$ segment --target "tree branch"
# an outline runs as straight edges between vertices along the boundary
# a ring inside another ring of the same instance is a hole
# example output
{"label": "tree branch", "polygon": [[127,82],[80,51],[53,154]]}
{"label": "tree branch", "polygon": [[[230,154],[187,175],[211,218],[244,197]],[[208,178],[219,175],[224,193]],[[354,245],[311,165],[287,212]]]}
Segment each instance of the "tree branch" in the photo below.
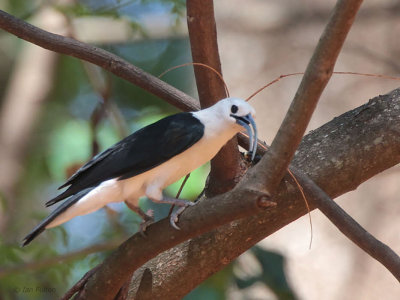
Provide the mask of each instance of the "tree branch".
{"label": "tree branch", "polygon": [[199,106],[198,101],[175,88],[115,55],[109,52],[97,47],[83,43],[74,39],[48,32],[25,22],[14,17],[1,10],[0,11],[0,28],[1,28],[23,39],[46,49],[78,58],[95,64],[159,97],[178,108],[185,111],[190,110],[198,110]]}
{"label": "tree branch", "polygon": [[[193,61],[205,64],[213,68],[222,74],[218,49],[216,25],[214,14],[213,0],[187,0],[187,21]],[[240,170],[240,159],[236,137],[233,137],[219,152],[211,162],[211,169],[207,186],[205,190],[206,196],[210,196],[217,195],[232,189],[237,183]],[[224,85],[216,74],[207,69],[194,66],[194,69],[200,103],[202,108],[211,106],[221,99],[226,97]]]}
{"label": "tree branch", "polygon": [[373,258],[382,263],[396,278],[400,283],[400,258],[391,248],[374,237],[359,224],[349,215],[306,175],[303,174],[294,168],[290,169],[300,183],[307,195],[312,195],[313,200],[312,204],[322,212],[342,233]]}
{"label": "tree branch", "polygon": [[[355,189],[363,182],[400,162],[400,88],[386,95],[377,97],[367,103],[332,120],[304,137],[293,160],[292,166],[308,176],[333,198]],[[129,300],[140,295],[140,299],[180,299],[203,281],[224,267],[256,243],[307,213],[303,198],[292,178],[286,174],[272,200],[278,203],[277,207],[248,218],[241,219],[183,243],[165,252],[148,262],[133,274],[129,295]],[[306,194],[309,203],[315,201],[312,195]]]}
{"label": "tree branch", "polygon": [[264,179],[261,186],[254,186],[254,190],[263,190],[268,194],[272,195],[286,171],[293,156],[301,140],[321,94],[329,80],[332,74],[336,60],[339,54],[345,39],[352,25],[362,0],[339,0],[336,5],[305,72],[304,76],[282,124],[267,153],[256,168],[254,168],[254,176],[262,176]]}

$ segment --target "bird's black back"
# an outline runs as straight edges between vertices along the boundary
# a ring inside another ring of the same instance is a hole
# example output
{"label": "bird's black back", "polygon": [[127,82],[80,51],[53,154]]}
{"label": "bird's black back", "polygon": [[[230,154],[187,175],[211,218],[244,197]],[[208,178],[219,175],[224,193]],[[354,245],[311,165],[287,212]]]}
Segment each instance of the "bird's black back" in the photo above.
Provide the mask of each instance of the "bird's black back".
{"label": "bird's black back", "polygon": [[179,113],[174,115],[164,118],[135,132],[101,153],[94,157],[67,180],[67,182],[59,188],[70,186],[67,190],[55,198],[49,201],[46,205],[51,205],[86,188],[96,186],[102,182],[113,178],[124,179],[135,176],[151,169],[159,165],[187,149],[200,140],[204,133],[204,125],[195,117],[190,113]]}

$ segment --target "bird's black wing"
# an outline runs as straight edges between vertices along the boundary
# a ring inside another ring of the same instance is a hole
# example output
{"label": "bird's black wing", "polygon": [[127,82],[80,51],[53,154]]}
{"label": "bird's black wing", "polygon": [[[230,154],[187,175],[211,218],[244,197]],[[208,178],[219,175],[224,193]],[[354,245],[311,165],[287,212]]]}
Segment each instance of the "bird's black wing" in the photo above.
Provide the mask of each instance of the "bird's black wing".
{"label": "bird's black wing", "polygon": [[157,166],[168,160],[174,156],[184,151],[200,140],[204,133],[204,125],[195,117],[190,113],[180,113],[160,120],[135,132],[103,152],[97,155],[82,167],[73,175],[60,188],[70,185],[66,191],[46,203],[47,207],[84,189],[91,187],[96,186],[102,182],[113,178],[124,179],[140,174]]}

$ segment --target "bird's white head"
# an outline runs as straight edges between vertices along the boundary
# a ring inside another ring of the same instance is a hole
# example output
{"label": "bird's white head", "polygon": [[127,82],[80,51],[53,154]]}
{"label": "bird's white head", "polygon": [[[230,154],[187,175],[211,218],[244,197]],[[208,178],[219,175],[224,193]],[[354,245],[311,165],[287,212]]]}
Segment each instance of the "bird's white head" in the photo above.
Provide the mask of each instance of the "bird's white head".
{"label": "bird's white head", "polygon": [[226,98],[217,102],[214,106],[216,110],[221,118],[229,120],[233,123],[237,124],[241,126],[240,122],[237,121],[242,118],[246,118],[251,116],[254,120],[256,114],[254,109],[249,103],[242,99],[238,98]]}
{"label": "bird's white head", "polygon": [[246,130],[250,140],[249,147],[249,152],[252,156],[252,160],[254,159],[257,148],[257,130],[256,125],[254,120],[255,116],[255,111],[253,107],[247,102],[242,99],[238,98],[226,98],[219,101],[214,105],[210,109],[214,110],[218,118],[226,123],[230,124],[233,126],[235,126],[238,132],[244,129]]}

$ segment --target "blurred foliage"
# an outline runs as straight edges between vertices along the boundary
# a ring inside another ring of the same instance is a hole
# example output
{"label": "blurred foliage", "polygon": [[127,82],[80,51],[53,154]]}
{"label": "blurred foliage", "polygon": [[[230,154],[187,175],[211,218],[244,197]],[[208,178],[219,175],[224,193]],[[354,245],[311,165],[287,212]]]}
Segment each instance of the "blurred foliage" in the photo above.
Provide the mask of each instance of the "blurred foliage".
{"label": "blurred foliage", "polygon": [[196,300],[205,299],[218,300],[227,299],[229,294],[235,291],[235,294],[242,294],[242,297],[235,299],[267,299],[265,293],[259,292],[255,292],[249,288],[255,284],[264,286],[269,295],[268,299],[291,300],[297,299],[297,297],[289,285],[286,278],[284,268],[284,257],[277,253],[266,250],[258,246],[255,246],[229,265],[209,278],[202,284],[186,296],[184,300]]}
{"label": "blurred foliage", "polygon": [[277,253],[265,250],[258,246],[254,246],[250,252],[255,258],[261,267],[261,271],[259,274],[248,276],[245,278],[236,277],[235,280],[237,285],[239,289],[245,289],[257,283],[262,283],[269,287],[278,299],[286,300],[290,300],[297,299],[293,291],[288,284],[284,270],[284,257]]}
{"label": "blurred foliage", "polygon": [[[165,102],[120,78],[100,72],[104,78],[110,79],[110,99],[101,99],[101,92],[91,85],[90,75],[82,62],[74,58],[61,56],[58,61],[52,91],[43,107],[39,122],[35,127],[15,201],[18,207],[7,230],[7,234],[0,238],[0,299],[54,299],[59,297],[89,270],[102,261],[108,253],[94,253],[71,262],[51,264],[43,268],[32,267],[29,262],[39,262],[106,241],[125,238],[137,231],[141,219],[122,204],[113,204],[107,209],[74,219],[61,226],[47,231],[25,248],[18,246],[24,236],[51,211],[44,207],[44,202],[56,193],[56,189],[68,176],[71,172],[89,159],[93,152],[93,142],[99,145],[100,151],[105,149],[120,139],[121,131],[115,126],[118,122],[126,124],[131,132],[178,111]],[[60,6],[56,0],[50,1],[0,0],[11,14],[27,19],[44,6],[53,6],[70,18],[99,15],[115,18],[128,18],[135,29],[141,31],[140,14],[155,11],[170,15],[176,24],[185,13],[185,0],[139,0],[135,1],[111,0],[88,0],[76,1],[70,6]],[[279,299],[295,299],[285,279],[282,256],[257,248],[252,251],[262,268],[261,274],[251,276],[245,279],[237,277],[232,270],[242,266],[236,262],[216,274],[188,295],[184,299],[226,299],[228,290],[236,286],[240,289],[245,289],[257,282],[268,285]],[[190,46],[187,38],[147,39],[117,44],[103,44],[99,46],[120,56],[156,76],[170,67],[190,61]],[[182,68],[169,73],[162,79],[189,94],[195,94],[193,74],[190,68]],[[201,193],[209,168],[208,164],[193,172],[182,192],[181,198],[194,200]],[[109,112],[101,115],[95,125],[91,120],[94,112],[106,101],[115,105],[122,120],[114,119]],[[165,217],[170,207],[141,199],[142,210],[154,209],[156,220]],[[165,192],[174,198],[183,179],[166,188]],[[2,277],[3,272],[25,264],[29,267]],[[10,60],[16,60],[21,42],[6,47],[16,47]],[[5,198],[0,194],[0,211],[7,210]],[[6,78],[11,72],[2,68],[0,78]]]}

